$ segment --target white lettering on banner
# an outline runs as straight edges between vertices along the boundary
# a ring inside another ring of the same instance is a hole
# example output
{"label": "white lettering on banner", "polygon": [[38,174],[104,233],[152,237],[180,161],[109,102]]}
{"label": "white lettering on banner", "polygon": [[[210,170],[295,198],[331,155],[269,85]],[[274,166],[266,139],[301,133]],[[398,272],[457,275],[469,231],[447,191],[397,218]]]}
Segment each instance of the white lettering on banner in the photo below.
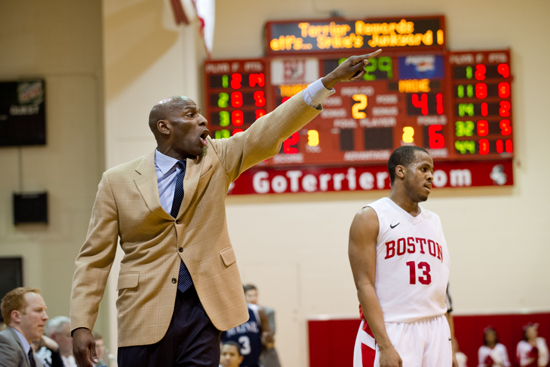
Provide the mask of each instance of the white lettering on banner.
{"label": "white lettering on banner", "polygon": [[396,118],[394,117],[383,117],[379,118],[372,118],[361,119],[360,122],[360,126],[363,127],[392,127],[396,125]]}
{"label": "white lettering on banner", "polygon": [[380,189],[384,189],[385,187],[385,180],[389,177],[389,173],[385,171],[381,171],[383,172],[378,172],[376,173],[377,183],[377,188]]}
{"label": "white lettering on banner", "polygon": [[298,179],[299,178],[303,175],[302,171],[296,170],[292,170],[294,171],[289,171],[285,174],[290,180],[291,185],[290,183],[291,190],[292,192],[296,192],[299,190],[299,186]]}
{"label": "white lettering on banner", "polygon": [[360,187],[364,190],[372,190],[374,187],[374,177],[372,173],[368,172],[365,172],[360,175],[359,179],[359,183]]}
{"label": "white lettering on banner", "polygon": [[253,178],[253,188],[256,193],[263,194],[268,193],[270,188],[269,183],[266,179],[269,177],[268,173],[264,171],[260,171],[255,174]]}
{"label": "white lettering on banner", "polygon": [[371,86],[363,86],[361,87],[342,87],[340,90],[340,94],[343,96],[352,96],[355,94],[364,94],[368,96],[372,96],[374,93],[374,88]]}
{"label": "white lettering on banner", "polygon": [[375,116],[397,116],[399,113],[399,109],[395,106],[391,106],[393,107],[373,107],[372,110],[372,115]]}
{"label": "white lettering on banner", "polygon": [[447,176],[445,172],[441,170],[435,170],[433,174],[433,180],[432,182],[434,187],[444,187],[447,183]]}
{"label": "white lettering on banner", "polygon": [[356,120],[352,119],[335,119],[333,123],[334,127],[339,128],[355,128],[357,127],[357,123]]}
{"label": "white lettering on banner", "polygon": [[277,193],[282,193],[286,191],[288,185],[286,180],[284,176],[282,176],[278,175],[273,178],[272,183],[272,189]]}
{"label": "white lettering on banner", "polygon": [[305,191],[308,192],[313,192],[317,190],[317,179],[314,175],[310,174],[307,175],[306,174],[302,180],[302,185]]}
{"label": "white lettering on banner", "polygon": [[471,186],[472,184],[472,180],[471,171],[467,169],[461,169],[457,170],[451,170],[450,173],[450,182],[451,186],[455,187],[458,186]]}
{"label": "white lettering on banner", "polygon": [[341,108],[337,109],[324,109],[321,113],[321,118],[327,119],[334,118],[345,118],[347,115],[347,110],[344,108]]}
{"label": "white lettering on banner", "polygon": [[319,178],[320,178],[320,190],[323,191],[327,191],[328,189],[328,180],[329,182],[332,176],[331,174],[321,174]]}
{"label": "white lettering on banner", "polygon": [[353,168],[349,168],[346,175],[346,179],[348,180],[348,189],[352,191],[356,189],[356,175],[355,177],[356,170]]}
{"label": "white lettering on banner", "polygon": [[340,191],[342,188],[342,182],[344,179],[346,174],[340,173],[333,175],[333,186],[335,191]]}
{"label": "white lettering on banner", "polygon": [[372,151],[359,151],[357,152],[353,151],[349,151],[344,154],[344,161],[353,161],[376,160],[387,160],[392,152],[388,150],[374,150]]}

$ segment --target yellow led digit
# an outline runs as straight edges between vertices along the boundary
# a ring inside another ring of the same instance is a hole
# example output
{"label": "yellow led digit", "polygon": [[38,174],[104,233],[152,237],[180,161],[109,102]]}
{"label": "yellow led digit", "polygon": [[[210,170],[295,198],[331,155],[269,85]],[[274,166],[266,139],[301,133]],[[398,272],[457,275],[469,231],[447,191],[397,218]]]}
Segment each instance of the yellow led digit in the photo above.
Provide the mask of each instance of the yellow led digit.
{"label": "yellow led digit", "polygon": [[318,146],[319,144],[319,134],[317,130],[308,130],[308,145],[311,146]]}
{"label": "yellow led digit", "polygon": [[366,113],[360,110],[364,110],[367,107],[368,103],[367,96],[364,94],[356,94],[352,96],[352,99],[357,102],[352,107],[352,117],[355,119],[363,119],[367,117]]}
{"label": "yellow led digit", "polygon": [[407,126],[403,128],[403,133],[402,138],[403,142],[408,143],[413,143],[414,141],[414,128],[409,126]]}

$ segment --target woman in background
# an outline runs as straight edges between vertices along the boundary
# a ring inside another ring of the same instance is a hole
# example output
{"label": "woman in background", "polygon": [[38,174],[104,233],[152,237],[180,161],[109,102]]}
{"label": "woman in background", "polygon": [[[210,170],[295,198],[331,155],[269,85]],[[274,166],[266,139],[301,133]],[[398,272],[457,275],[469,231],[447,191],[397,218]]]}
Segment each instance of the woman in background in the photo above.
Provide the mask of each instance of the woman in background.
{"label": "woman in background", "polygon": [[492,326],[489,326],[484,329],[484,337],[483,346],[480,347],[478,351],[478,360],[479,362],[478,367],[510,367],[511,365],[509,361],[508,354],[506,347],[498,342],[498,337],[496,331]]}
{"label": "woman in background", "polygon": [[548,363],[548,357],[549,351],[545,339],[541,337],[538,337],[538,324],[529,323],[523,327],[524,333],[524,340],[520,341],[517,346],[517,356],[520,367],[546,367]]}

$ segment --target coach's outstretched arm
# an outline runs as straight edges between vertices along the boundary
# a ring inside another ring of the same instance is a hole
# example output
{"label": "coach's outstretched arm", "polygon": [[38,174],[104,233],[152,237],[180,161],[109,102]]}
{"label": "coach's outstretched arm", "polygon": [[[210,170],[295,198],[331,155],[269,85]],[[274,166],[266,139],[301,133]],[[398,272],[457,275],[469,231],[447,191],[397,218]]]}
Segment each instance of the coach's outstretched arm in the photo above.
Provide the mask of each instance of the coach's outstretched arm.
{"label": "coach's outstretched arm", "polygon": [[351,56],[335,69],[331,72],[322,78],[322,83],[327,89],[331,89],[339,82],[346,82],[358,80],[362,78],[366,71],[364,67],[368,64],[368,60],[376,56],[383,51],[380,49],[370,54],[355,56]]}
{"label": "coach's outstretched arm", "polygon": [[386,332],[382,309],[375,291],[376,247],[377,239],[379,231],[379,223],[377,214],[371,207],[360,209],[353,221],[350,229],[348,253],[351,267],[362,310],[366,320],[373,334],[380,351],[380,358],[379,363],[380,367],[402,367],[402,361],[398,353],[393,346]]}

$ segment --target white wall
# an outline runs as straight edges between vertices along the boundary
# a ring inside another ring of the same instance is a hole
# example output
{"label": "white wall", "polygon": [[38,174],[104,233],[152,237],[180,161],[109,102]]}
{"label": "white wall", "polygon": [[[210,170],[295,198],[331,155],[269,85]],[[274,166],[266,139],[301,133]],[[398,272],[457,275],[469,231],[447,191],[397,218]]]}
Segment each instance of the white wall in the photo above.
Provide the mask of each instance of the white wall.
{"label": "white wall", "polygon": [[[75,257],[85,238],[98,180],[104,169],[102,104],[103,100],[101,29],[101,8],[99,2],[75,2],[68,0],[30,0],[20,1],[0,0],[0,80],[39,77],[46,79],[46,121],[47,145],[21,148],[22,164],[18,164],[18,147],[0,147],[0,256],[22,256],[24,263],[24,285],[40,288],[48,307],[49,316],[69,315],[69,301]],[[47,191],[49,203],[49,225],[13,225],[12,208],[12,192],[19,191],[19,168],[23,173],[23,191]],[[103,333],[108,330],[106,317],[98,319],[97,330]]]}
{"label": "white wall", "polygon": [[[409,15],[442,14],[446,16],[448,48],[452,50],[463,50],[512,48],[515,157],[515,184],[513,188],[435,189],[425,207],[438,213],[442,219],[452,259],[451,280],[455,314],[545,311],[550,310],[550,269],[547,265],[550,254],[550,243],[546,231],[550,218],[550,196],[547,192],[548,173],[544,151],[550,132],[550,125],[545,103],[550,77],[546,66],[550,53],[545,37],[545,25],[550,12],[550,3],[544,0],[527,2],[478,0],[474,1],[411,1],[371,2],[352,0],[337,3],[328,0],[296,1],[281,0],[276,7],[267,0],[218,1],[216,32],[213,55],[214,59],[257,57],[265,55],[264,26],[267,20],[324,18],[336,6],[348,18]],[[339,316],[357,315],[358,304],[347,258],[347,243],[349,226],[356,210],[389,192],[369,193],[338,193],[236,197],[229,197],[227,210],[232,241],[235,247],[244,282],[256,283],[260,289],[260,302],[276,308],[278,331],[277,343],[285,366],[307,366],[306,318],[324,313]]]}

